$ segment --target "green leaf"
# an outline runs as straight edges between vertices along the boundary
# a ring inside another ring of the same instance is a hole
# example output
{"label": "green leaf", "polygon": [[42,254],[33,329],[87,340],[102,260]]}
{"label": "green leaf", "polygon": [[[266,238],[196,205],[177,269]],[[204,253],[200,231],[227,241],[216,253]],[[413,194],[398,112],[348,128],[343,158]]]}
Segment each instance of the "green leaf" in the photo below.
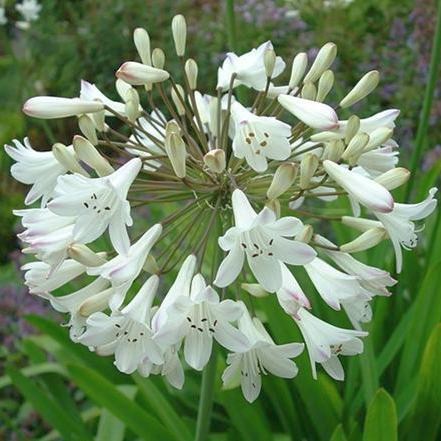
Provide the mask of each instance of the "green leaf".
{"label": "green leaf", "polygon": [[152,379],[146,379],[137,374],[133,374],[132,377],[138,387],[144,398],[158,417],[169,431],[174,433],[177,439],[186,440],[191,441],[193,437],[187,427],[183,422],[182,418],[176,412],[167,399],[153,383]]}
{"label": "green leaf", "polygon": [[[20,370],[20,373],[26,377],[31,377],[47,373],[56,373],[60,375],[67,376],[67,371],[63,367],[56,363],[41,363],[43,364],[34,365],[26,367]],[[7,375],[3,375],[5,376],[0,377],[0,389],[9,385],[12,384],[11,378]]]}
{"label": "green leaf", "polygon": [[368,408],[364,426],[363,441],[397,441],[397,417],[395,403],[391,396],[383,389],[379,389],[375,395],[373,400]]}
{"label": "green leaf", "polygon": [[438,439],[437,434],[441,424],[441,383],[440,379],[441,353],[441,324],[438,324],[433,330],[425,348],[419,373],[417,377],[416,399],[413,412],[410,419],[409,430],[409,439],[420,439],[426,441],[430,441]]}
{"label": "green leaf", "polygon": [[92,437],[85,429],[85,425],[80,425],[66,413],[61,405],[47,396],[43,389],[38,386],[31,380],[27,378],[19,372],[9,369],[8,374],[14,384],[40,415],[61,434],[64,440],[69,441],[92,441]]}
{"label": "green leaf", "polygon": [[342,424],[339,424],[336,428],[332,435],[332,436],[330,439],[330,441],[347,441],[347,438],[344,432]]}
{"label": "green leaf", "polygon": [[124,395],[108,380],[93,370],[84,366],[74,365],[69,365],[68,370],[74,382],[97,404],[106,408],[115,416],[125,423],[132,431],[143,439],[155,441],[159,439],[167,441],[176,439],[155,419],[146,412],[135,402]]}
{"label": "green leaf", "polygon": [[[97,434],[94,441],[123,441],[126,427],[124,423],[105,408],[101,410],[101,415],[99,420]],[[116,387],[119,391],[129,398],[133,400],[136,394],[137,390],[135,386],[131,385],[121,385]]]}

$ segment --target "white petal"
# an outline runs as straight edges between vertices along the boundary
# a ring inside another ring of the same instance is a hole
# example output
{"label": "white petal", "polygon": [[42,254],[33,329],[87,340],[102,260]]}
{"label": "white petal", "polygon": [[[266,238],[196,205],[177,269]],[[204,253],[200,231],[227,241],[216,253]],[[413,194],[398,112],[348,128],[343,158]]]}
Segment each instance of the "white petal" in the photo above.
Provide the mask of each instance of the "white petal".
{"label": "white petal", "polygon": [[254,210],[248,200],[245,194],[241,190],[237,189],[233,191],[232,198],[232,203],[234,216],[235,220],[235,224],[237,227],[247,229],[252,223],[257,216],[256,212]]}
{"label": "white petal", "polygon": [[231,250],[228,254],[224,259],[218,269],[214,284],[219,287],[225,287],[231,284],[237,278],[243,267],[244,259],[244,252],[239,243],[237,243]]}
{"label": "white petal", "polygon": [[200,371],[204,368],[208,361],[210,357],[212,349],[212,340],[211,336],[207,335],[206,332],[201,332],[197,330],[192,330],[185,339],[184,346],[184,356],[187,363],[193,368]]}
{"label": "white petal", "polygon": [[263,257],[258,256],[254,258],[250,257],[248,258],[248,262],[251,269],[258,282],[263,288],[269,292],[274,292],[278,290],[281,286],[282,282],[282,278],[281,269],[279,261],[273,258]]}

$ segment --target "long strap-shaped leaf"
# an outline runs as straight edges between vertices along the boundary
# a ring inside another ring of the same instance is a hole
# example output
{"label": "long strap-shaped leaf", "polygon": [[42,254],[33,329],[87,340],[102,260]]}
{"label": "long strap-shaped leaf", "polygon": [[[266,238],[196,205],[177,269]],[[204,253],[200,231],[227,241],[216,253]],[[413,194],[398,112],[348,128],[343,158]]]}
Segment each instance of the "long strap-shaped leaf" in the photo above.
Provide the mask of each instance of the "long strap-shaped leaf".
{"label": "long strap-shaped leaf", "polygon": [[151,441],[173,441],[177,440],[165,427],[147,413],[135,402],[127,397],[122,393],[109,381],[95,371],[86,367],[77,365],[71,365],[67,368],[74,382],[97,404],[107,409],[114,415],[126,424],[130,429],[144,440]]}

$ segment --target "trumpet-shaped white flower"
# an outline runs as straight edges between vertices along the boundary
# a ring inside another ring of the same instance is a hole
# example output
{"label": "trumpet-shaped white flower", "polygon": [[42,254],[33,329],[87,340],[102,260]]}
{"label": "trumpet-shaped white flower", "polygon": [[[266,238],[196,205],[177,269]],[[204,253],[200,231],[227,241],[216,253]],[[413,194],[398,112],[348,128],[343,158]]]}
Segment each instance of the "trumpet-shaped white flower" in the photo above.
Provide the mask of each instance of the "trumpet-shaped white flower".
{"label": "trumpet-shaped white flower", "polygon": [[282,284],[282,272],[280,262],[295,265],[303,265],[311,261],[316,255],[315,251],[307,244],[286,238],[295,236],[300,230],[303,224],[295,217],[285,217],[277,220],[274,212],[266,207],[258,214],[254,210],[242,190],[236,189],[232,196],[232,203],[235,221],[235,226],[230,228],[219,240],[219,245],[225,251],[229,252],[219,267],[214,284],[220,287],[228,286],[235,280],[241,271],[246,257],[249,265],[255,277],[265,290],[272,292],[278,291]]}
{"label": "trumpet-shaped white flower", "polygon": [[268,333],[259,319],[255,318],[252,319],[244,306],[244,313],[239,320],[239,330],[249,339],[249,346],[245,351],[228,354],[227,361],[228,366],[223,373],[222,378],[225,387],[233,387],[240,381],[241,389],[245,399],[249,402],[254,402],[260,393],[262,381],[262,376],[268,373],[284,378],[293,378],[298,374],[298,369],[295,362],[290,359],[299,355],[304,350],[304,345],[299,343],[293,343],[280,345],[276,345],[271,337]]}
{"label": "trumpet-shaped white flower", "polygon": [[325,170],[331,178],[352,196],[355,200],[373,211],[383,213],[387,213],[392,211],[394,207],[394,201],[391,194],[382,186],[376,182],[354,171],[349,170],[344,167],[329,160],[324,160],[323,165]]}
{"label": "trumpet-shaped white flower", "polygon": [[30,293],[35,294],[49,293],[69,282],[82,274],[86,271],[86,266],[83,265],[72,259],[66,260],[54,271],[49,264],[40,261],[30,262],[22,266],[21,269],[25,272],[24,276],[26,285],[28,286]]}
{"label": "trumpet-shaped white flower", "polygon": [[[220,301],[218,294],[211,286],[207,286],[202,275],[198,274],[192,279],[190,290],[188,292],[188,279],[182,285],[180,295],[176,291],[177,285],[171,294],[172,298],[169,302],[166,311],[167,316],[165,322],[158,329],[155,335],[155,340],[162,345],[172,345],[184,341],[184,356],[187,363],[196,370],[202,370],[209,360],[212,350],[213,337],[220,344],[230,350],[235,351],[243,350],[247,346],[248,342],[244,335],[233,326],[230,322],[236,321],[242,314],[242,309],[239,304],[231,300]],[[184,271],[181,276],[188,276],[190,272]]]}
{"label": "trumpet-shaped white flower", "polygon": [[325,104],[310,100],[282,94],[278,96],[278,102],[286,109],[304,123],[312,128],[320,130],[330,130],[338,127],[338,118],[333,108]]}
{"label": "trumpet-shaped white flower", "polygon": [[93,313],[86,321],[87,329],[79,338],[80,342],[88,346],[94,347],[99,354],[115,354],[115,366],[122,372],[129,374],[134,373],[146,358],[157,365],[163,363],[162,351],[153,339],[153,333],[150,327],[150,311],[153,299],[156,293],[159,281],[158,277],[154,275],[149,278],[129,304],[120,311],[116,311],[110,316],[100,312]]}
{"label": "trumpet-shaped white flower", "polygon": [[396,257],[396,266],[397,272],[401,272],[402,266],[402,252],[401,247],[408,249],[414,248],[417,244],[418,238],[416,234],[415,225],[413,221],[421,220],[429,216],[435,209],[437,205],[437,200],[433,198],[438,190],[433,187],[429,192],[428,197],[422,202],[415,204],[405,204],[395,203],[393,211],[389,213],[374,212],[374,213],[388,233],[393,245]]}
{"label": "trumpet-shaped white flower", "polygon": [[126,228],[126,226],[131,226],[133,222],[130,213],[130,205],[127,200],[127,196],[130,186],[140,170],[142,164],[140,158],[134,158],[110,175],[100,178],[89,178],[76,174],[59,177],[52,201],[48,204],[49,209],[60,216],[76,216],[73,234],[76,241],[83,243],[88,243],[93,241],[103,234],[108,227],[111,243],[119,253],[127,253],[130,243]]}
{"label": "trumpet-shaped white flower", "polygon": [[349,275],[337,270],[327,263],[319,258],[316,258],[305,265],[305,269],[318,292],[325,302],[334,309],[339,310],[341,304],[355,297],[361,297],[368,301],[371,297],[370,292],[361,286],[356,276]]}
{"label": "trumpet-shaped white flower", "polygon": [[163,355],[165,361],[161,364],[154,364],[148,359],[146,359],[139,365],[138,370],[139,374],[144,377],[148,377],[152,374],[157,375],[159,374],[165,377],[170,384],[177,389],[182,389],[185,380],[185,376],[181,361],[180,360],[178,352],[180,348],[180,345],[172,345],[167,348]]}
{"label": "trumpet-shaped white flower", "polygon": [[350,330],[336,327],[321,320],[316,317],[303,308],[300,308],[296,316],[293,317],[301,332],[304,338],[308,351],[312,369],[313,377],[316,378],[316,363],[320,363],[328,374],[333,378],[340,381],[344,380],[344,371],[341,362],[338,357],[342,355],[348,356],[362,353],[363,349],[363,341],[358,337],[364,337],[368,333],[357,330]]}
{"label": "trumpet-shaped white flower", "polygon": [[[253,49],[249,52],[239,56],[233,53],[228,53],[222,65],[218,70],[218,79],[217,88],[224,90],[228,89],[233,74],[237,74],[236,75],[233,85],[235,87],[241,84],[259,90],[264,90],[267,80],[264,63],[264,55],[265,51],[272,48],[271,42],[267,41],[259,46],[257,49]],[[275,78],[282,73],[285,67],[285,63],[281,57],[276,57],[272,78]]]}
{"label": "trumpet-shaped white flower", "polygon": [[273,117],[258,116],[249,111],[237,101],[232,104],[231,111],[232,117],[235,123],[235,133],[232,146],[235,156],[241,159],[245,157],[248,164],[256,171],[261,172],[267,170],[267,159],[284,160],[288,158],[291,152],[291,147],[289,141],[291,134],[291,129],[289,125],[280,121]]}
{"label": "trumpet-shaped white flower", "polygon": [[[400,110],[396,109],[388,109],[375,114],[368,118],[360,119],[360,125],[359,130],[368,134],[381,127],[386,127],[392,129],[395,127],[395,119],[400,115]],[[342,120],[338,122],[338,132],[344,133],[346,130],[348,122],[347,120]]]}
{"label": "trumpet-shaped white flower", "polygon": [[[32,148],[28,138],[24,138],[23,144],[17,140],[12,140],[15,146],[5,145],[5,149],[9,156],[17,162],[11,166],[11,173],[14,178],[20,182],[32,186],[25,199],[25,204],[29,205],[41,198],[41,207],[45,206],[48,200],[52,197],[58,176],[66,173],[67,169],[56,159],[51,151],[37,151]],[[68,146],[67,149],[73,153],[73,146]]]}
{"label": "trumpet-shaped white flower", "polygon": [[114,289],[114,294],[110,300],[109,305],[113,311],[119,308],[123,302],[126,294],[133,282],[139,275],[151,249],[158,239],[162,231],[162,225],[156,224],[144,233],[142,237],[137,242],[130,246],[127,254],[120,254],[104,264],[100,266],[92,268],[88,268],[87,272],[91,275],[98,275],[111,281],[112,286]]}
{"label": "trumpet-shaped white flower", "polygon": [[[125,115],[125,104],[120,102],[114,101],[108,98],[105,94],[100,91],[96,85],[84,80],[81,80],[80,99],[87,101],[98,101],[102,103],[120,114]],[[106,111],[106,115],[113,116],[111,112]]]}
{"label": "trumpet-shaped white flower", "polygon": [[108,281],[102,278],[98,278],[88,285],[81,289],[65,296],[54,296],[49,293],[43,293],[37,294],[41,297],[49,300],[53,308],[57,311],[70,314],[70,319],[66,325],[69,329],[70,337],[73,341],[77,342],[79,337],[81,336],[85,329],[87,317],[91,313],[84,309],[87,305],[89,309],[93,306],[94,312],[102,310],[107,307],[107,301],[111,294],[112,289],[106,289],[109,285]]}
{"label": "trumpet-shaped white flower", "polygon": [[67,249],[74,241],[73,236],[75,217],[69,216],[70,217],[59,216],[53,213],[48,208],[38,208],[34,209],[14,210],[14,214],[22,217],[22,223],[26,230],[17,236],[29,245],[28,251],[37,255],[39,259],[47,263],[54,269],[60,265],[67,256]]}

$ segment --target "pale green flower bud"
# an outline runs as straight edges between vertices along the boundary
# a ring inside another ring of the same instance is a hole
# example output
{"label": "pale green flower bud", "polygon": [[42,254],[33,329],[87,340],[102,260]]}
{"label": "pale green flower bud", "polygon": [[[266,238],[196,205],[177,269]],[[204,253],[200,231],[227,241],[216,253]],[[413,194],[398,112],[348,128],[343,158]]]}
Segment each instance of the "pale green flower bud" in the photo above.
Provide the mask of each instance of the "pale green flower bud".
{"label": "pale green flower bud", "polygon": [[165,54],[163,50],[159,48],[155,48],[152,52],[152,64],[155,68],[159,69],[163,69],[163,68],[165,64]]}
{"label": "pale green flower bud", "polygon": [[144,29],[139,27],[134,30],[133,38],[135,46],[143,64],[151,65],[150,41],[149,33]]}
{"label": "pale green flower bud", "polygon": [[171,88],[171,97],[174,104],[176,108],[178,115],[182,116],[185,115],[185,107],[183,103],[185,98],[184,99],[185,95],[184,90],[181,85],[177,84],[176,85],[176,91],[175,88]]}
{"label": "pale green flower bud", "polygon": [[96,171],[99,176],[106,176],[114,172],[113,168],[110,164],[89,141],[81,136],[77,135],[73,139],[73,147],[76,154],[79,159],[88,165]]}
{"label": "pale green flower bud", "polygon": [[125,108],[127,117],[130,122],[134,122],[140,115],[140,100],[138,92],[134,88],[130,88],[126,93],[126,97]]}
{"label": "pale green flower bud", "polygon": [[207,167],[212,171],[216,173],[220,173],[224,171],[226,167],[226,158],[224,150],[220,149],[215,149],[208,152],[204,157],[204,162]]}
{"label": "pale green flower bud", "polygon": [[340,251],[347,253],[353,253],[363,251],[371,248],[375,246],[388,237],[384,228],[372,228],[363,233],[352,241],[347,243],[340,246]]}
{"label": "pale green flower bud", "polygon": [[343,108],[348,107],[352,105],[361,100],[371,93],[377,86],[379,82],[379,72],[375,70],[369,72],[365,74],[348,94],[340,101],[339,105]]}
{"label": "pale green flower bud", "polygon": [[105,117],[105,112],[103,109],[102,111],[96,112],[91,115],[98,131],[103,132],[106,130]]}
{"label": "pale green flower bud", "polygon": [[357,115],[352,115],[348,120],[348,121],[345,132],[345,141],[347,145],[350,141],[360,129],[360,119]]}
{"label": "pale green flower bud", "polygon": [[104,253],[100,253],[98,254],[92,251],[92,250],[84,244],[76,243],[69,246],[67,250],[67,253],[70,258],[88,267],[95,267],[103,265],[107,261],[104,257]]}
{"label": "pale green flower bud", "polygon": [[370,140],[368,144],[366,146],[364,150],[366,152],[374,149],[382,145],[392,137],[393,133],[393,129],[392,129],[385,127],[380,127],[376,129],[370,134]]}
{"label": "pale green flower bud", "polygon": [[307,54],[302,52],[296,55],[293,61],[292,66],[291,75],[289,83],[289,89],[293,89],[298,86],[305,73],[307,65],[308,60],[307,58]]}
{"label": "pale green flower bud", "polygon": [[398,167],[390,170],[377,177],[375,181],[380,184],[388,190],[392,190],[399,187],[407,182],[411,175],[410,171],[402,167]]}
{"label": "pale green flower bud", "polygon": [[94,145],[98,144],[98,140],[96,132],[96,126],[92,118],[88,115],[81,115],[78,119],[78,125],[80,129],[80,130],[87,139]]}
{"label": "pale green flower bud", "polygon": [[315,142],[324,142],[333,141],[337,140],[342,139],[343,135],[341,133],[330,131],[324,131],[311,135],[310,140],[310,141]]}
{"label": "pale green flower bud", "polygon": [[343,216],[342,219],[342,223],[355,229],[364,232],[374,228],[381,228],[382,226],[381,222],[357,217],[347,216]]}
{"label": "pale green flower bud", "polygon": [[313,236],[313,227],[310,225],[304,225],[302,229],[296,236],[296,240],[306,243],[309,243],[311,240]]}
{"label": "pale green flower bud", "polygon": [[255,283],[242,283],[240,287],[251,295],[257,298],[267,297],[270,294],[262,288],[259,284]]}
{"label": "pale green flower bud", "polygon": [[89,176],[87,172],[83,169],[75,156],[71,151],[69,151],[65,145],[61,143],[55,143],[52,148],[52,151],[54,156],[60,164],[68,170],[73,173],[78,173],[84,176]]}
{"label": "pale green flower bud", "polygon": [[303,99],[307,99],[313,101],[315,100],[317,94],[317,90],[315,86],[312,82],[306,82],[303,87],[301,91],[301,96]]}
{"label": "pale green flower bud", "polygon": [[326,70],[320,77],[318,84],[317,94],[315,100],[319,102],[323,102],[329,93],[331,91],[334,84],[334,78],[335,80],[334,73],[330,70]]}
{"label": "pale green flower bud", "polygon": [[96,294],[89,297],[81,304],[79,308],[79,312],[81,316],[86,317],[96,312],[102,311],[108,307],[109,299],[113,296],[115,292],[113,288],[109,288]]}
{"label": "pale green flower bud", "polygon": [[284,163],[279,166],[276,171],[270,186],[267,191],[267,196],[269,200],[277,198],[288,190],[294,182],[296,178],[298,170],[298,166],[293,163]]}
{"label": "pale green flower bud", "polygon": [[318,80],[324,71],[328,69],[334,61],[337,54],[337,47],[334,43],[330,42],[324,45],[319,51],[309,71],[305,77],[303,82],[314,82]]}
{"label": "pale green flower bud", "polygon": [[169,124],[167,124],[166,131],[165,148],[173,169],[176,175],[180,178],[185,178],[186,174],[186,147],[185,143],[180,134],[175,131],[175,127],[173,124],[169,129]]}
{"label": "pale green flower bud", "polygon": [[350,158],[356,161],[363,152],[365,148],[369,141],[369,135],[363,132],[359,132],[352,138],[342,156],[342,159],[347,160]]}
{"label": "pale green flower bud", "polygon": [[172,21],[172,31],[175,47],[176,52],[179,57],[183,56],[185,52],[186,42],[187,28],[186,21],[183,15],[176,15]]}
{"label": "pale green flower bud", "polygon": [[195,60],[191,59],[188,59],[185,64],[185,71],[190,89],[194,91],[197,87],[198,67],[198,66]]}
{"label": "pale green flower bud", "polygon": [[264,63],[265,71],[267,78],[271,78],[273,74],[274,69],[276,60],[276,54],[273,48],[269,48],[264,51]]}
{"label": "pale green flower bud", "polygon": [[159,266],[155,258],[150,253],[147,257],[145,262],[143,266],[144,271],[145,271],[151,274],[158,274],[160,270]]}
{"label": "pale green flower bud", "polygon": [[305,155],[300,164],[300,189],[307,189],[310,185],[311,180],[315,173],[317,169],[319,164],[319,160],[317,156],[311,153]]}
{"label": "pale green flower bud", "polygon": [[281,208],[280,201],[277,199],[266,200],[265,206],[272,210],[275,213],[277,218],[279,218],[281,214]]}
{"label": "pale green flower bud", "polygon": [[338,162],[341,158],[345,149],[345,146],[342,140],[336,140],[334,141],[328,142],[325,144],[325,148],[322,156],[322,160],[326,160],[326,159],[330,160],[334,162]]}

